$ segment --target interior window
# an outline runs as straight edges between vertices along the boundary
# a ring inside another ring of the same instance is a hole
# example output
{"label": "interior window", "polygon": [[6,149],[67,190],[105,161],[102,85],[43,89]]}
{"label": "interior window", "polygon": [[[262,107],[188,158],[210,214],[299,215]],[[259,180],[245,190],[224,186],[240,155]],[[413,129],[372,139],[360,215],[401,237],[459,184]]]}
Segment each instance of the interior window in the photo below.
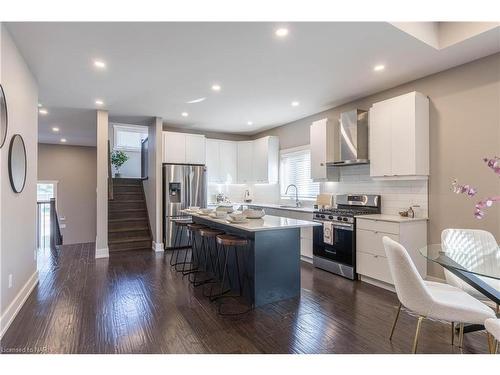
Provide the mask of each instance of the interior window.
{"label": "interior window", "polygon": [[141,151],[141,142],[148,137],[147,127],[143,126],[134,126],[114,125],[114,146],[113,144],[115,150],[130,151]]}

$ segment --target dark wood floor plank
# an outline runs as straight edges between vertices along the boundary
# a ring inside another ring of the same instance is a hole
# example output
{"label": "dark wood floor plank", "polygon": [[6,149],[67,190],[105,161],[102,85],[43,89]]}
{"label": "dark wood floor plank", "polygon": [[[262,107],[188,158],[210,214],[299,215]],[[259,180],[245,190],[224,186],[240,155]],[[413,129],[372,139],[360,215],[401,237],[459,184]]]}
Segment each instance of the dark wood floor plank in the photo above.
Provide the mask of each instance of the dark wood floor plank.
{"label": "dark wood floor plank", "polygon": [[[204,297],[202,288],[194,288],[180,275],[172,270],[169,264],[169,254],[140,251],[115,252],[109,259],[94,260],[94,244],[64,245],[58,253],[40,249],[39,260],[39,283],[0,342],[2,353],[22,348],[43,353],[409,353],[417,320],[406,312],[402,313],[392,343],[387,338],[398,302],[394,293],[364,283],[351,281],[312,267],[304,262],[301,267],[302,285],[301,297],[263,306],[241,317],[222,317],[218,315],[216,305]],[[450,324],[426,320],[423,324],[419,346],[419,353],[461,353],[460,348],[450,346]],[[466,335],[464,353],[486,353],[487,349],[484,331]]]}

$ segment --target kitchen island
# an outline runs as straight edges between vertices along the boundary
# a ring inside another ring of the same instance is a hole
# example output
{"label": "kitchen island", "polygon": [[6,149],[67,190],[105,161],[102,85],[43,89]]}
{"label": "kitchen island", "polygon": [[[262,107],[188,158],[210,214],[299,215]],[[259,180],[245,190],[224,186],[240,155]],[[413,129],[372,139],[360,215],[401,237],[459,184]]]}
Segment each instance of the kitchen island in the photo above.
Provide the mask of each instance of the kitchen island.
{"label": "kitchen island", "polygon": [[[240,270],[245,270],[244,288],[243,293],[250,304],[256,307],[286,299],[300,296],[300,228],[320,225],[314,222],[268,215],[260,219],[249,219],[244,223],[233,223],[226,220],[196,213],[185,212],[192,216],[193,222],[202,224],[219,229],[228,234],[236,235],[245,238],[249,241],[249,247],[238,249],[239,253]],[[228,260],[230,279],[237,280],[236,269],[234,259]]]}

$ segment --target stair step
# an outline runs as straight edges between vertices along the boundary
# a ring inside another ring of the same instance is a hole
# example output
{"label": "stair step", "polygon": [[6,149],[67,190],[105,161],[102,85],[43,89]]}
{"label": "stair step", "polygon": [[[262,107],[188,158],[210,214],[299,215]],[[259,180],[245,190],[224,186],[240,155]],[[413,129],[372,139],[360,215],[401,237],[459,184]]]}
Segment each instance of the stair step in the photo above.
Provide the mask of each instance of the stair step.
{"label": "stair step", "polygon": [[133,210],[133,209],[137,210],[141,209],[144,210],[146,209],[145,202],[143,201],[135,201],[133,202],[121,201],[119,202],[109,202],[108,207],[110,211],[116,211]]}
{"label": "stair step", "polygon": [[148,226],[144,223],[140,223],[143,225],[141,226],[136,227],[132,226],[125,226],[118,228],[112,228],[108,229],[108,233],[119,233],[131,231],[144,231],[148,230]]}

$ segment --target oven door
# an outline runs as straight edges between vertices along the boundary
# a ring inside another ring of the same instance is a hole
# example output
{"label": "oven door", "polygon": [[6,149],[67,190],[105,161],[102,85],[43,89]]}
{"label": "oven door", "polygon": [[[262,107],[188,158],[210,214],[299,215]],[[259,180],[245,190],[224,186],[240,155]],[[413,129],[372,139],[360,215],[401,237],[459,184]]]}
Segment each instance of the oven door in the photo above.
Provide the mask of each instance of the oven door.
{"label": "oven door", "polygon": [[[323,230],[323,226],[314,227],[313,232],[313,255],[332,260],[339,263],[354,267],[354,226],[351,224],[333,223],[332,240],[332,245],[324,242]],[[320,220],[319,223],[323,224]]]}

